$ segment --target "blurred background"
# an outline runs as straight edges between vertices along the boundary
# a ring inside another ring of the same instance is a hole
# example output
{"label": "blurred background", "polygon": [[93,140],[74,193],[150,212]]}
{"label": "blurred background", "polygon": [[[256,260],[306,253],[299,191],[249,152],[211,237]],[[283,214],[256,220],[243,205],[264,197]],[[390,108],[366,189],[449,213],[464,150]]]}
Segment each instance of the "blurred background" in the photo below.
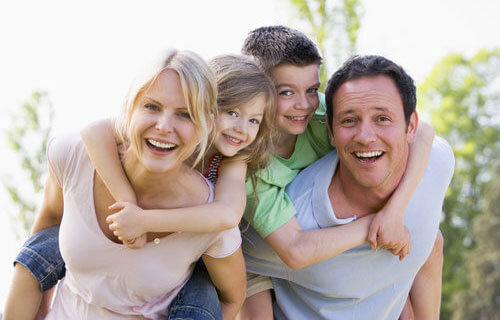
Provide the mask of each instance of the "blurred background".
{"label": "blurred background", "polygon": [[41,198],[46,169],[45,142],[49,136],[79,129],[90,121],[118,114],[129,85],[151,59],[167,47],[192,50],[207,59],[222,53],[238,53],[248,32],[260,26],[282,24],[301,30],[315,40],[324,58],[321,78],[323,85],[334,70],[352,54],[381,54],[402,65],[419,85],[418,109],[421,117],[431,122],[437,134],[447,139],[454,149],[456,160],[455,174],[444,204],[441,227],[445,240],[445,261],[443,275],[442,319],[500,319],[500,34],[500,2],[492,0],[419,0],[267,0],[237,1],[223,0],[161,1],[157,0],[85,1],[18,1],[0,1],[0,152],[3,164],[0,168],[0,241],[2,249],[0,257],[0,311],[3,309],[12,274],[12,262],[21,244],[27,237]]}

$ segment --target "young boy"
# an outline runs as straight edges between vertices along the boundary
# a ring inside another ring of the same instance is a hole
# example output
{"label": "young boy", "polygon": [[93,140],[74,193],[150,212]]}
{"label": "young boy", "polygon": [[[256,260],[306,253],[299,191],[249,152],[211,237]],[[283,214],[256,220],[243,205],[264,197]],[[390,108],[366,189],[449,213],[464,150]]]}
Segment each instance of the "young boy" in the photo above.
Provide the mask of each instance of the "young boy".
{"label": "young boy", "polygon": [[[271,166],[259,175],[257,189],[253,190],[251,184],[247,184],[247,208],[244,218],[274,250],[283,262],[293,269],[299,269],[327,259],[370,240],[373,248],[385,248],[403,259],[409,252],[410,244],[409,235],[403,226],[404,211],[425,170],[433,138],[433,130],[428,125],[421,130],[411,152],[407,171],[402,182],[386,205],[376,215],[355,221],[355,211],[353,217],[339,221],[343,226],[303,231],[294,216],[296,212],[284,189],[299,172],[331,150],[325,118],[324,96],[318,93],[321,58],[314,43],[301,32],[282,26],[272,26],[254,29],[245,40],[242,52],[255,58],[274,80],[278,95],[278,105],[275,123],[277,132],[274,142],[274,154]],[[247,284],[247,298],[239,317],[243,319],[250,318],[261,319],[272,318],[271,290],[272,284],[269,278],[249,273]],[[429,277],[422,277],[425,284],[432,283],[432,290],[418,297],[417,301],[426,298],[424,305],[428,304],[424,314],[439,314],[440,274],[441,264],[437,253],[436,263],[429,262],[433,281],[426,281]],[[424,157],[425,161],[417,161],[416,154]],[[254,201],[254,194],[258,194],[258,201]],[[420,270],[426,271],[427,264]],[[246,245],[251,251],[252,244]]]}

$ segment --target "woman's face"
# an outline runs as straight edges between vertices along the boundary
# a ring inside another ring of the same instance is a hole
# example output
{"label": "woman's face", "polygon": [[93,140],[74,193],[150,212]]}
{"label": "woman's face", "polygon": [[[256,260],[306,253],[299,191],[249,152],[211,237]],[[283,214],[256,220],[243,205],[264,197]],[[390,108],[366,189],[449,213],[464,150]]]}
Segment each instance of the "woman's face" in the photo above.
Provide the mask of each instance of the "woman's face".
{"label": "woman's face", "polygon": [[216,128],[217,134],[214,142],[216,149],[226,157],[231,157],[235,155],[240,151],[250,145],[255,139],[259,130],[263,117],[266,104],[265,98],[263,94],[259,94],[247,102],[241,105],[227,111],[221,112],[216,119]]}
{"label": "woman's face", "polygon": [[199,134],[189,115],[178,74],[172,70],[163,70],[150,87],[138,100],[134,108],[130,123],[129,132],[131,147],[138,159],[148,170],[160,172],[179,167],[195,151],[200,139]]}

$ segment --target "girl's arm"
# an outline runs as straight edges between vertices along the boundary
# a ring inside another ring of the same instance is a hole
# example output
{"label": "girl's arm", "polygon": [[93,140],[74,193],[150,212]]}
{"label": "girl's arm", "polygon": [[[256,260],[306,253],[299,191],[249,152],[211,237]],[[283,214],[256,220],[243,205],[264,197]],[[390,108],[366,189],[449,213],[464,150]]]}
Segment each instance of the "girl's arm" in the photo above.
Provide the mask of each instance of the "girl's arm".
{"label": "girl's arm", "polygon": [[[12,319],[34,319],[39,311],[42,300],[42,294],[39,281],[34,277],[28,269],[19,263],[15,265],[13,278],[6,302],[3,319],[7,320]],[[44,192],[44,198],[39,212],[35,220],[32,230],[32,234],[51,226],[60,224],[63,212],[63,199],[62,190],[58,183],[51,169],[49,167],[49,176],[45,185]],[[42,313],[48,311],[43,308]]]}
{"label": "girl's arm", "polygon": [[415,142],[410,145],[409,157],[406,169],[402,179],[398,186],[382,210],[377,213],[370,226],[368,237],[372,249],[379,248],[385,248],[396,254],[406,246],[411,245],[404,240],[404,215],[407,206],[413,194],[420,182],[426,170],[434,137],[434,130],[430,125],[422,121],[419,125]]}
{"label": "girl's arm", "polygon": [[90,124],[81,131],[81,136],[88,154],[94,167],[115,200],[136,203],[136,196],[124,171],[120,160],[117,145],[122,143],[116,135],[113,126],[113,121],[110,119],[104,119]]}
{"label": "girl's arm", "polygon": [[223,258],[214,258],[207,255],[203,255],[203,260],[209,273],[211,279],[217,291],[220,301],[223,319],[235,319],[244,301],[246,294],[246,271],[241,248],[240,248],[230,256]]}
{"label": "girl's arm", "polygon": [[246,170],[246,162],[225,160],[219,166],[219,175],[215,191],[215,197],[213,202],[197,206],[172,209],[164,209],[144,210],[130,203],[120,202],[109,207],[114,210],[121,209],[118,213],[108,216],[107,221],[110,225],[110,229],[115,231],[115,234],[123,239],[132,239],[145,232],[216,232],[226,230],[237,226],[243,214],[246,203],[246,190],[245,186]]}

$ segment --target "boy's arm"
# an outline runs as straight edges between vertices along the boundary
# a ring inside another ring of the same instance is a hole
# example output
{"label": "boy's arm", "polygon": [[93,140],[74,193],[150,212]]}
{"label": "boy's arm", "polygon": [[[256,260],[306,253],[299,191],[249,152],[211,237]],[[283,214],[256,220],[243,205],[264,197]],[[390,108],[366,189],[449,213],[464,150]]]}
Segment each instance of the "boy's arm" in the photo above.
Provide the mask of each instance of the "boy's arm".
{"label": "boy's arm", "polygon": [[94,167],[113,197],[117,201],[127,201],[132,203],[136,203],[136,196],[124,171],[120,160],[117,145],[122,143],[117,137],[113,128],[113,123],[111,119],[104,119],[90,124],[81,131],[81,136],[87,151]]}
{"label": "boy's arm", "polygon": [[[4,311],[4,319],[34,319],[39,311],[42,298],[42,294],[40,291],[40,284],[27,268],[19,263],[17,263],[14,269],[14,274]],[[49,166],[49,176],[46,182],[44,190],[44,198],[39,212],[35,220],[32,230],[32,234],[51,226],[60,224],[63,212],[63,198],[62,189],[59,185],[52,171]]]}
{"label": "boy's arm", "polygon": [[333,227],[303,231],[295,216],[282,226],[265,238],[266,241],[280,257],[282,261],[292,269],[300,269],[315,263],[328,259],[354,247],[361,245],[367,241],[368,229],[374,215],[370,215],[350,223]]}
{"label": "boy's arm", "polygon": [[434,137],[434,130],[430,125],[422,121],[419,125],[415,142],[410,145],[409,157],[406,170],[401,181],[389,200],[381,211],[377,213],[370,227],[369,232],[368,239],[371,245],[372,249],[379,248],[385,248],[396,254],[406,246],[410,245],[404,238],[404,214],[407,206],[413,194],[420,182],[426,170]]}
{"label": "boy's arm", "polygon": [[246,270],[241,248],[240,248],[230,256],[223,258],[214,258],[207,255],[203,255],[203,260],[209,273],[211,279],[217,291],[220,300],[223,319],[235,319],[244,301],[246,294]]}
{"label": "boy's arm", "polygon": [[134,238],[145,232],[216,232],[226,230],[237,226],[242,217],[246,202],[246,190],[245,186],[246,168],[246,163],[239,161],[230,161],[224,160],[219,166],[219,176],[215,190],[215,197],[213,202],[191,207],[168,209],[143,210],[134,205],[122,202],[112,205],[110,209],[121,209],[118,213],[108,216],[107,221],[110,225],[110,229],[114,230],[116,235],[124,239]]}

